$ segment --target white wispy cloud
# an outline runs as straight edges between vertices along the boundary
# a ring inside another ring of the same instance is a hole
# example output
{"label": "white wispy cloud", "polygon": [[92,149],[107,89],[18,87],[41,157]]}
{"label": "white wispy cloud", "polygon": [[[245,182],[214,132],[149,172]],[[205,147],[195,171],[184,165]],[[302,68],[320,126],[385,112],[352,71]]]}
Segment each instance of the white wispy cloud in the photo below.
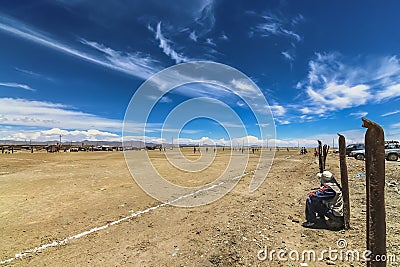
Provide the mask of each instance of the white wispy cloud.
{"label": "white wispy cloud", "polygon": [[[182,138],[176,139],[176,143],[182,144],[201,145],[220,145],[231,146],[229,145],[236,146],[242,146],[243,144],[246,146],[250,146],[254,145],[261,146],[266,146],[267,142],[267,140],[263,140],[255,136],[248,135],[248,136],[239,137],[229,140],[221,138],[222,139],[214,139],[207,136],[203,136],[202,138],[196,139],[186,138]],[[270,141],[269,139],[269,144],[273,144],[275,140],[276,139],[271,139]],[[175,138],[174,141],[175,143]]]}
{"label": "white wispy cloud", "polygon": [[81,40],[82,43],[89,45],[106,54],[106,57],[100,57],[89,54],[67,45],[52,38],[46,36],[40,32],[29,27],[13,19],[7,19],[5,23],[0,21],[0,30],[7,32],[21,38],[35,43],[64,53],[104,67],[128,74],[139,78],[146,79],[160,69],[156,65],[157,62],[148,56],[143,56],[137,53],[133,54],[119,52],[98,44],[94,42],[90,42],[85,40]]}
{"label": "white wispy cloud", "polygon": [[290,37],[291,37],[298,42],[301,41],[301,36],[293,31],[282,28],[281,31],[286,35]]}
{"label": "white wispy cloud", "polygon": [[[302,37],[292,29],[295,24],[291,23],[293,21],[283,18],[273,14],[269,14],[262,16],[263,22],[258,24],[255,28],[252,29],[252,32],[257,32],[262,36],[267,37],[273,35],[286,37],[298,42],[302,40]],[[302,21],[298,19],[296,24]]]}
{"label": "white wispy cloud", "polygon": [[198,3],[200,3],[199,8],[195,11],[194,18],[195,24],[200,26],[198,30],[200,36],[204,36],[205,35],[213,29],[216,21],[214,13],[214,0],[205,0]]}
{"label": "white wispy cloud", "polygon": [[365,117],[368,115],[368,112],[364,111],[360,111],[356,112],[353,112],[348,115],[353,116],[358,118]]}
{"label": "white wispy cloud", "polygon": [[188,58],[180,54],[173,49],[170,44],[172,42],[170,41],[164,37],[161,31],[161,23],[160,21],[157,25],[155,38],[159,41],[159,47],[162,48],[164,54],[168,56],[176,62],[176,64],[177,64],[188,61]]}
{"label": "white wispy cloud", "polygon": [[221,37],[220,35],[220,39],[221,39],[226,41],[230,39],[229,38],[225,33],[226,32],[222,32]]}
{"label": "white wispy cloud", "polygon": [[297,44],[303,39],[301,35],[296,32],[297,25],[304,21],[304,17],[300,14],[292,18],[287,17],[269,12],[267,14],[260,17],[257,12],[247,12],[248,15],[259,17],[262,21],[255,26],[251,28],[248,34],[251,39],[254,36],[268,37],[273,36],[281,37],[283,39],[290,41],[289,47],[283,48],[286,49],[280,53],[290,64],[292,69],[292,63],[295,59],[296,42]]}
{"label": "white wispy cloud", "polygon": [[62,104],[40,101],[33,101],[24,99],[6,98],[0,98],[0,124],[6,125],[36,127],[53,128],[62,128],[84,130],[91,128],[120,132],[122,127],[122,121],[104,118],[91,114],[75,110],[71,107]]}
{"label": "white wispy cloud", "polygon": [[270,107],[274,116],[281,117],[285,115],[287,110],[286,109],[286,108],[280,105],[270,105]]}
{"label": "white wispy cloud", "polygon": [[371,60],[367,63],[359,63],[349,60],[345,63],[343,56],[337,53],[316,53],[314,58],[309,61],[309,71],[306,79],[298,83],[296,88],[303,89],[309,101],[309,105],[299,107],[299,111],[305,114],[324,114],[328,111],[333,111],[360,106],[370,103],[380,103],[400,96],[400,63],[396,56],[387,57]]}
{"label": "white wispy cloud", "polygon": [[237,95],[251,99],[259,97],[263,97],[262,93],[261,92],[257,87],[257,86],[251,83],[247,80],[233,79],[231,82],[231,86],[233,86],[234,91]]}
{"label": "white wispy cloud", "polygon": [[383,79],[385,83],[386,82],[390,82],[390,78],[392,77],[392,78],[400,75],[400,62],[399,58],[395,55],[393,56],[389,56],[381,58],[378,62],[379,67],[376,71],[375,75],[375,79]]}
{"label": "white wispy cloud", "polygon": [[68,142],[73,141],[73,142],[86,140],[93,141],[121,141],[121,137],[114,133],[99,130],[95,129],[83,130],[67,130],[58,128],[54,128],[46,130],[38,130],[16,129],[11,128],[4,131],[0,131],[0,135],[2,139],[8,140],[21,141],[27,140],[36,141],[52,141],[59,140],[59,136],[62,135],[62,142]]}
{"label": "white wispy cloud", "polygon": [[[264,96],[257,86],[253,84],[248,82],[247,80],[233,79],[231,82],[231,87],[232,85],[236,94],[242,97],[246,97],[249,101],[256,100],[251,103],[246,103],[251,106],[254,112],[258,114],[270,114],[271,112],[276,122],[280,124],[290,124],[290,120],[287,117],[287,108],[275,102],[271,105],[259,105],[256,99],[264,98]],[[242,108],[247,108],[248,106],[241,101],[236,101],[235,105]]]}
{"label": "white wispy cloud", "polygon": [[292,25],[296,25],[304,21],[305,19],[303,15],[301,14],[297,14],[296,16],[291,19],[291,23]]}
{"label": "white wispy cloud", "polygon": [[83,39],[81,39],[80,42],[97,50],[104,54],[103,60],[107,61],[114,68],[120,70],[124,72],[141,78],[146,79],[152,75],[161,69],[157,66],[159,62],[155,60],[148,56],[145,56],[140,53],[128,53],[114,50],[114,49],[105,46],[105,45]]}
{"label": "white wispy cloud", "polygon": [[381,90],[376,93],[376,98],[380,101],[381,101],[393,98],[398,97],[400,96],[400,83],[398,84],[392,85],[385,88],[386,89]]}
{"label": "white wispy cloud", "polygon": [[166,96],[164,96],[158,101],[161,103],[172,103],[173,101],[170,97]]}
{"label": "white wispy cloud", "polygon": [[348,86],[344,84],[337,84],[334,82],[330,82],[322,89],[317,90],[310,87],[307,88],[307,93],[313,103],[318,104],[318,108],[322,109],[324,111],[329,111],[341,109],[349,108],[366,104],[371,98],[370,87],[362,84],[353,86]]}
{"label": "white wispy cloud", "polygon": [[190,31],[189,38],[195,42],[197,42],[197,38],[198,38],[195,31],[192,31],[191,33]]}
{"label": "white wispy cloud", "polygon": [[394,123],[385,128],[385,139],[388,140],[399,140],[400,138],[400,123]]}
{"label": "white wispy cloud", "polygon": [[[91,140],[105,138],[105,140],[116,140],[120,137],[123,125],[125,129],[124,135],[141,134],[145,128],[147,133],[157,134],[162,133],[175,133],[194,134],[198,132],[197,130],[188,130],[177,127],[165,127],[164,123],[134,122],[129,120],[125,121],[105,118],[77,110],[73,107],[57,103],[10,98],[0,98],[0,130],[9,127],[14,127],[13,131],[7,131],[7,137],[14,140],[27,139],[38,140],[39,136],[43,140],[48,138],[50,133],[57,135],[76,135],[71,140],[78,141],[84,139],[89,139],[90,134],[92,136]],[[168,103],[172,101],[169,97],[165,96],[159,102]],[[28,130],[31,128],[38,128],[42,130]],[[228,124],[227,127],[234,127],[233,124]],[[60,129],[67,132],[60,133]],[[218,101],[211,98],[210,101]],[[47,130],[54,129],[50,132]],[[3,136],[6,136],[3,131]]]}
{"label": "white wispy cloud", "polygon": [[14,69],[19,72],[32,77],[40,79],[44,79],[47,80],[52,81],[53,79],[49,77],[39,73],[33,71],[20,68],[16,67]]}
{"label": "white wispy cloud", "polygon": [[19,88],[30,91],[36,91],[36,89],[31,88],[29,85],[17,83],[11,82],[0,82],[0,86],[6,87]]}
{"label": "white wispy cloud", "polygon": [[227,121],[221,121],[223,122],[219,122],[218,125],[220,125],[224,127],[225,128],[245,128],[246,126],[242,123],[243,124],[239,123],[234,123]]}
{"label": "white wispy cloud", "polygon": [[217,46],[216,45],[212,38],[206,38],[206,43],[213,46]]}
{"label": "white wispy cloud", "polygon": [[242,101],[237,101],[236,104],[238,107],[246,107],[246,104]]}
{"label": "white wispy cloud", "polygon": [[400,113],[400,110],[396,110],[394,111],[382,114],[381,116],[384,117],[397,114]]}
{"label": "white wispy cloud", "polygon": [[279,117],[274,117],[274,119],[278,124],[283,125],[287,125],[291,123],[290,120],[286,119],[278,118]]}
{"label": "white wispy cloud", "polygon": [[285,57],[283,58],[285,58],[290,61],[294,61],[295,58],[293,53],[292,52],[288,50],[289,51],[284,51],[280,53]]}

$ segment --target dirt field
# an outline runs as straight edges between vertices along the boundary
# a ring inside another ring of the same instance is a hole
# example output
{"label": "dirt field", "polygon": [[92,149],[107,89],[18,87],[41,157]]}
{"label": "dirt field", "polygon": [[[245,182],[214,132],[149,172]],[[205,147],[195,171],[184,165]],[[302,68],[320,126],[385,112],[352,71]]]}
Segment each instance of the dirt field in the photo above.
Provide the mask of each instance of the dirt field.
{"label": "dirt field", "polygon": [[[318,258],[322,250],[338,249],[337,240],[346,239],[348,249],[362,252],[365,248],[365,177],[356,174],[365,174],[364,162],[348,158],[348,164],[351,204],[351,230],[334,232],[326,230],[305,229],[300,225],[304,218],[304,204],[307,193],[320,185],[314,176],[318,171],[318,162],[311,154],[299,155],[298,150],[286,151],[276,152],[273,166],[267,178],[260,188],[252,194],[248,192],[251,175],[246,175],[228,195],[208,205],[192,208],[182,208],[164,205],[149,196],[138,187],[130,175],[122,152],[32,153],[0,154],[0,233],[2,239],[0,245],[0,261],[9,261],[3,265],[22,266],[119,266],[123,265],[132,266],[308,266],[297,260],[278,261],[278,256],[272,253],[273,259],[258,260],[259,250],[286,250],[286,259],[292,250],[301,253],[305,250],[315,249]],[[158,151],[151,151],[150,155],[153,161],[171,181],[185,185],[198,185],[210,182],[209,177],[219,173],[229,158],[228,151],[219,151],[213,164],[201,174],[183,174],[174,168],[170,168],[164,156]],[[388,255],[394,255],[400,261],[399,235],[400,223],[399,206],[400,186],[386,187],[387,241]],[[306,261],[309,266],[365,266],[363,262],[330,261],[326,253],[320,262]],[[386,182],[400,182],[400,162],[386,162]],[[339,177],[339,156],[331,153],[327,160],[327,168]],[[20,256],[16,254],[74,236],[68,242],[52,245],[47,248]],[[257,155],[251,155],[247,171],[254,170]],[[192,149],[184,152],[195,161]],[[78,235],[94,228],[93,233]],[[398,266],[394,261],[387,266]]]}

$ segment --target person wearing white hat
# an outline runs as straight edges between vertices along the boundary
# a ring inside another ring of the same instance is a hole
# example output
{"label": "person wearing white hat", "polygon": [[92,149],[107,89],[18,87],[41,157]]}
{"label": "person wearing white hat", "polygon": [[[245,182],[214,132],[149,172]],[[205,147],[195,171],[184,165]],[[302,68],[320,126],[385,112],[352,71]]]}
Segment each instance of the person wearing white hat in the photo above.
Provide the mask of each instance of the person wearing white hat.
{"label": "person wearing white hat", "polygon": [[332,173],[328,171],[324,171],[323,173],[318,173],[317,176],[321,183],[321,188],[317,190],[309,193],[306,202],[306,221],[301,225],[308,228],[326,228],[334,230],[342,229],[344,225],[342,192],[340,186],[334,178]]}

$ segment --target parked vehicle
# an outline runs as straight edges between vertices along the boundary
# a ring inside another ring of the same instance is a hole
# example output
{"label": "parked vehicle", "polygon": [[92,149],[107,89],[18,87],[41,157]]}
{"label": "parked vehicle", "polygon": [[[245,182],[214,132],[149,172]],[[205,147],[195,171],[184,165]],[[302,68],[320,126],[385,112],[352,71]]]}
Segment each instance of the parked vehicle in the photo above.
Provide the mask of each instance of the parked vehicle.
{"label": "parked vehicle", "polygon": [[395,141],[386,141],[385,144],[385,149],[399,149],[400,147],[400,146],[399,142]]}
{"label": "parked vehicle", "polygon": [[354,144],[350,144],[346,146],[346,155],[349,156],[350,156],[350,152],[357,150],[361,150],[365,149],[365,145],[362,143],[358,143]]}
{"label": "parked vehicle", "polygon": [[[385,144],[385,156],[386,160],[391,161],[397,161],[400,156],[400,147],[399,142],[395,141],[386,141]],[[365,149],[362,149],[358,150],[354,150],[349,153],[349,156],[351,156],[357,159],[358,160],[364,160],[365,158]]]}
{"label": "parked vehicle", "polygon": [[364,160],[365,158],[365,150],[363,149],[359,150],[354,150],[349,152],[348,156],[354,157],[355,159],[360,160]]}
{"label": "parked vehicle", "polygon": [[391,161],[397,161],[400,155],[400,148],[397,148],[393,149],[385,149],[385,154],[386,160]]}

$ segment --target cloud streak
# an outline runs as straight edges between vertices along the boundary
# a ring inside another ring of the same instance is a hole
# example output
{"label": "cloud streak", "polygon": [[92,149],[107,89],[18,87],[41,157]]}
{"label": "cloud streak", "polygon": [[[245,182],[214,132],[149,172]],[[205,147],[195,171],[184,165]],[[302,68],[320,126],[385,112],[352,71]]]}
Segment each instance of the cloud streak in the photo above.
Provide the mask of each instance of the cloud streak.
{"label": "cloud streak", "polygon": [[178,64],[184,62],[188,61],[189,59],[175,51],[170,44],[172,42],[165,38],[161,31],[161,22],[157,23],[155,39],[159,41],[159,46],[163,51],[164,54],[168,56]]}
{"label": "cloud streak", "polygon": [[290,47],[286,48],[286,50],[281,52],[281,54],[290,64],[292,69],[292,63],[295,59],[295,54],[296,44],[302,41],[303,39],[301,35],[294,30],[303,20],[304,22],[304,17],[300,14],[291,19],[289,18],[280,16],[275,14],[269,13],[260,17],[256,12],[248,12],[249,15],[256,16],[262,20],[256,26],[252,27],[248,37],[253,37],[254,35],[264,37],[269,37],[274,36],[279,37],[290,42]]}
{"label": "cloud streak", "polygon": [[389,112],[381,115],[383,117],[384,117],[396,114],[400,113],[400,110],[396,110],[396,111]]}
{"label": "cloud streak", "polygon": [[30,41],[35,43],[84,60],[110,69],[143,79],[147,79],[151,75],[155,73],[158,69],[155,65],[157,62],[149,57],[142,57],[139,53],[134,54],[124,53],[116,51],[99,44],[82,39],[81,43],[88,45],[104,53],[106,56],[105,58],[97,57],[93,55],[86,53],[45,36],[37,31],[36,31],[17,21],[8,19],[6,23],[0,22],[0,30],[14,35],[22,39]]}
{"label": "cloud streak", "polygon": [[356,112],[353,112],[349,114],[349,115],[359,118],[366,117],[368,114],[368,112],[360,111]]}
{"label": "cloud streak", "polygon": [[284,51],[280,53],[285,57],[283,58],[285,58],[290,61],[294,61],[295,58],[293,54],[289,51]]}
{"label": "cloud streak", "polygon": [[195,32],[196,31],[192,31],[191,33],[190,31],[189,38],[195,42],[197,42],[197,38],[198,38]]}
{"label": "cloud streak", "polygon": [[206,35],[209,32],[213,29],[216,21],[214,14],[214,1],[212,0],[205,0],[199,8],[196,13],[194,17],[195,24],[200,26],[198,30],[199,30],[199,35],[202,36]]}
{"label": "cloud streak", "polygon": [[274,35],[275,36],[282,36],[290,39],[299,43],[303,38],[291,28],[302,20],[297,20],[297,23],[293,24],[285,19],[272,14],[269,14],[262,16],[263,22],[258,24],[253,30],[258,33],[262,36],[266,37]]}
{"label": "cloud streak", "polygon": [[39,79],[44,79],[50,81],[54,80],[53,79],[42,74],[37,73],[30,70],[23,69],[16,67],[14,69],[19,72],[26,75]]}
{"label": "cloud streak", "polygon": [[158,62],[148,56],[144,56],[139,53],[128,53],[117,51],[96,42],[81,39],[80,42],[104,54],[105,60],[107,64],[118,70],[137,77],[144,79],[146,79],[152,75],[156,72],[160,70],[157,66]]}
{"label": "cloud streak", "polygon": [[18,88],[30,91],[36,91],[36,89],[31,88],[29,85],[17,83],[11,82],[0,82],[0,86],[7,87]]}

